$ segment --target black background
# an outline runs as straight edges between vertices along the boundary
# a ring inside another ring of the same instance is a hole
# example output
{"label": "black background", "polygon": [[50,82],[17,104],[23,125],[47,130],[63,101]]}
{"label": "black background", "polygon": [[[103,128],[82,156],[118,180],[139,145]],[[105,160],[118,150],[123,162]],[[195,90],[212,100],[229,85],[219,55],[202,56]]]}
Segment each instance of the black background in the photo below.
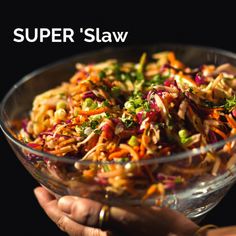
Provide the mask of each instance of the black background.
{"label": "black background", "polygon": [[[0,96],[1,100],[11,86],[23,76],[33,70],[60,59],[87,51],[103,47],[153,43],[162,42],[173,42],[194,44],[222,48],[236,53],[236,22],[233,7],[226,1],[220,5],[215,3],[208,6],[204,3],[191,1],[187,4],[173,4],[171,0],[165,4],[135,1],[128,7],[128,2],[114,1],[105,2],[105,4],[90,2],[86,5],[76,4],[68,1],[61,3],[56,3],[50,7],[40,1],[25,5],[12,3],[2,9],[6,14],[1,16],[1,63]],[[0,140],[0,159],[1,203],[0,212],[1,216],[0,231],[5,232],[5,235],[41,235],[64,235],[46,216],[37,204],[33,194],[33,189],[37,184],[18,161],[1,133]],[[80,40],[73,43],[52,43],[48,41],[44,43],[13,43],[13,30],[18,27],[26,28],[47,27],[69,27],[76,30],[80,27],[98,27],[102,30],[117,31],[129,31],[127,40],[124,44],[85,43]],[[231,217],[236,206],[236,188],[234,186],[220,204],[208,214],[202,223],[212,223],[220,226],[236,224],[235,217]]]}

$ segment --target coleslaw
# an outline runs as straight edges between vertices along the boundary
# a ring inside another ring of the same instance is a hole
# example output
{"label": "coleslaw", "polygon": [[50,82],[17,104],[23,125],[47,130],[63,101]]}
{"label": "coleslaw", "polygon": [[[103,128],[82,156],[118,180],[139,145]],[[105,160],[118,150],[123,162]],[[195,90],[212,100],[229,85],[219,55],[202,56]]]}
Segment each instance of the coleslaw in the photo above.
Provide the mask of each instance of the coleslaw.
{"label": "coleslaw", "polygon": [[[147,160],[170,156],[174,154],[203,147],[209,144],[224,140],[236,134],[236,69],[232,65],[224,64],[219,66],[211,65],[201,65],[193,69],[178,60],[173,52],[161,52],[153,55],[151,60],[145,52],[138,63],[109,60],[95,64],[76,64],[76,71],[70,80],[35,97],[30,115],[22,121],[22,128],[19,132],[18,138],[32,148],[55,155],[59,158],[63,156],[69,157],[75,160],[89,160],[102,163],[98,165],[90,165],[85,168],[79,162],[75,162],[73,175],[67,175],[66,167],[61,164],[53,163],[49,160],[38,161],[37,157],[28,155],[33,164],[41,169],[46,169],[54,177],[70,185],[79,179],[89,183],[99,183],[103,192],[120,195],[127,193],[138,196],[144,201],[152,196],[164,196],[167,191],[173,191],[184,186],[193,179],[206,173],[216,175],[222,171],[229,170],[236,164],[235,142],[229,142],[216,151],[209,151],[176,163],[157,164],[140,166],[135,163],[141,160]],[[143,191],[138,191],[137,186],[141,187]]]}

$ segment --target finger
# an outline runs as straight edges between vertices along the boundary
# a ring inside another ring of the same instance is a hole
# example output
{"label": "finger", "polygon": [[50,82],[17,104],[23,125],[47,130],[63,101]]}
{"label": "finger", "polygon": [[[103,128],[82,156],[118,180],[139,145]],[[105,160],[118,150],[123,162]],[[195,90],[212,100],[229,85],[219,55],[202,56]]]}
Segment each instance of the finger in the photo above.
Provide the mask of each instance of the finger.
{"label": "finger", "polygon": [[55,196],[54,196],[48,192],[45,188],[41,187],[38,187],[34,189],[34,192],[38,200],[39,200],[43,203],[41,204],[45,204],[42,202],[46,201],[47,202],[55,199]]}
{"label": "finger", "polygon": [[[122,230],[126,233],[132,234],[132,233],[136,232],[136,235],[152,235],[155,230],[163,229],[159,235],[167,235],[170,231],[174,232],[178,232],[182,229],[181,225],[185,224],[186,226],[184,231],[189,232],[196,230],[197,225],[196,225],[181,214],[172,210],[165,208],[136,207],[122,208],[114,207],[110,207],[110,216],[106,224],[106,228],[114,230]],[[58,203],[58,207],[67,214],[70,218],[79,223],[85,225],[96,227],[98,226],[99,216],[102,206],[102,204],[88,199],[79,198],[79,197],[66,196],[61,198]],[[137,230],[137,225],[139,226]]]}
{"label": "finger", "polygon": [[37,187],[34,191],[39,203],[51,220],[56,223],[59,228],[63,231],[67,232],[68,234],[74,236],[72,235],[81,236],[79,235],[88,236],[92,235],[97,236],[107,236],[109,232],[102,231],[99,229],[88,227],[86,227],[77,223],[64,214],[58,207],[57,201],[54,196],[49,193],[48,191],[41,187]]}
{"label": "finger", "polygon": [[96,227],[98,226],[99,216],[100,210],[101,212],[102,204],[98,202],[97,202],[87,199],[71,196],[66,196],[59,199],[58,204],[59,209],[66,213],[70,218],[79,223],[84,225]]}
{"label": "finger", "polygon": [[[91,200],[77,197],[73,196],[66,196],[59,199],[58,204],[58,208],[62,211],[66,213],[69,217],[80,224],[94,227],[98,227],[99,219],[99,215],[103,205],[101,203]],[[128,210],[115,207],[110,207],[110,213],[109,222],[105,222],[111,230],[113,226],[118,229],[122,228],[126,228],[128,224],[131,229],[133,224],[136,229],[140,214],[140,209],[137,210],[139,215],[134,213],[134,209]]]}
{"label": "finger", "polygon": [[[103,205],[101,203],[91,200],[77,197],[73,196],[66,196],[59,199],[58,204],[59,209],[66,213],[69,217],[80,224],[94,227],[98,227],[99,215]],[[142,225],[146,226],[146,222],[139,222],[143,221],[143,215],[144,217],[143,209],[141,210],[136,208],[124,209],[119,208],[115,207],[110,207],[110,216],[106,224],[106,228],[113,230],[118,230],[125,229],[125,231],[131,233],[137,231],[137,223],[142,223]],[[140,219],[140,212],[141,213],[141,221]]]}
{"label": "finger", "polygon": [[41,187],[39,187],[34,190],[34,192],[36,197],[40,205],[46,213],[50,218],[51,219],[56,223],[60,220],[59,219],[63,213],[58,209],[57,205],[57,201],[55,197],[48,192],[48,191]]}
{"label": "finger", "polygon": [[74,236],[92,236],[90,235],[97,236],[106,236],[110,235],[109,232],[100,230],[100,229],[89,227],[82,225],[79,224],[69,218],[63,214],[62,214],[58,221],[56,223],[61,230],[68,233],[69,235]]}

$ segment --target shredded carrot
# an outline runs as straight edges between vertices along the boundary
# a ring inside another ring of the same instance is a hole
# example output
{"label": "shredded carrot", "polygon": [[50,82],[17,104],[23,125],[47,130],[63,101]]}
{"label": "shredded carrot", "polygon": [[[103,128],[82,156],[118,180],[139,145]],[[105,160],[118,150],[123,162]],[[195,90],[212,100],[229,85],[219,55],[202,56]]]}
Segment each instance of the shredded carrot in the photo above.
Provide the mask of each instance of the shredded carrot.
{"label": "shredded carrot", "polygon": [[209,114],[210,117],[214,119],[217,119],[218,120],[220,116],[216,109],[214,110],[213,110],[211,114]]}
{"label": "shredded carrot", "polygon": [[174,53],[173,52],[169,52],[167,55],[167,57],[170,63],[174,68],[179,68],[177,69],[182,68],[184,67],[183,63],[182,63],[178,60],[176,58]]}
{"label": "shredded carrot", "polygon": [[92,169],[87,169],[89,170],[84,170],[83,173],[83,175],[89,178],[93,178],[95,174],[95,171]]}
{"label": "shredded carrot", "polygon": [[195,81],[189,76],[182,73],[184,72],[181,71],[177,74],[182,78],[183,78],[188,81],[192,84],[197,87],[197,85]]}
{"label": "shredded carrot", "polygon": [[59,142],[59,147],[62,147],[66,145],[67,144],[69,144],[75,142],[75,139],[74,138],[70,138],[70,139],[65,140],[60,143]]}
{"label": "shredded carrot", "polygon": [[81,71],[80,71],[76,73],[70,78],[70,82],[73,83],[77,83],[78,80],[82,80],[87,78],[85,72]]}
{"label": "shredded carrot", "polygon": [[227,139],[227,135],[223,132],[217,128],[215,127],[211,127],[211,130],[216,133],[224,139]]}
{"label": "shredded carrot", "polygon": [[91,76],[90,79],[92,82],[97,83],[99,82],[100,78],[97,76]]}
{"label": "shredded carrot", "polygon": [[98,173],[98,176],[102,178],[112,178],[117,176],[121,176],[124,175],[124,170],[122,169],[117,169],[107,172],[102,172]]}
{"label": "shredded carrot", "polygon": [[184,67],[184,64],[179,61],[180,60],[175,60],[173,64],[172,62],[172,66],[175,68],[178,68],[179,69]]}
{"label": "shredded carrot", "polygon": [[183,78],[185,79],[196,86],[197,86],[196,82],[189,76],[184,75]]}
{"label": "shredded carrot", "polygon": [[[103,144],[103,143],[105,139],[105,131],[103,131],[99,137],[97,144]],[[101,148],[97,148],[95,152],[95,155],[98,156],[99,156],[100,151],[101,153]]]}
{"label": "shredded carrot", "polygon": [[110,83],[109,79],[105,78],[103,80],[104,84],[110,88],[113,86],[111,82]]}
{"label": "shredded carrot", "polygon": [[109,96],[108,95],[104,90],[100,89],[99,90],[100,94],[106,99],[109,99]]}
{"label": "shredded carrot", "polygon": [[122,157],[124,155],[128,154],[129,152],[129,151],[125,149],[122,149],[116,152],[111,153],[108,158],[109,160],[113,160],[111,159]]}
{"label": "shredded carrot", "polygon": [[105,135],[105,131],[102,131],[102,132],[99,137],[98,142],[99,143],[103,143],[104,140],[106,136]]}
{"label": "shredded carrot", "polygon": [[167,59],[169,60],[172,65],[173,61],[174,63],[176,59],[175,57],[175,54],[173,52],[169,52],[167,55]]}
{"label": "shredded carrot", "polygon": [[145,153],[145,148],[143,144],[141,142],[140,147],[140,156],[141,158],[144,157]]}
{"label": "shredded carrot", "polygon": [[85,147],[86,150],[90,150],[95,146],[96,146],[98,140],[98,136],[96,135],[94,135],[88,142]]}
{"label": "shredded carrot", "polygon": [[150,125],[149,123],[146,123],[144,132],[143,133],[141,139],[141,143],[139,148],[140,152],[140,157],[144,157],[146,148],[146,143],[148,143],[150,138],[145,134],[146,132],[146,131]]}
{"label": "shredded carrot", "polygon": [[154,184],[149,187],[146,193],[143,197],[142,200],[144,201],[151,196],[155,194],[162,195],[164,195],[165,191],[163,184],[159,183],[158,184]]}
{"label": "shredded carrot", "polygon": [[151,185],[148,189],[146,193],[143,197],[142,200],[145,200],[149,197],[155,193],[156,193],[156,184],[152,184],[154,185]]}
{"label": "shredded carrot", "polygon": [[78,111],[78,114],[81,115],[85,115],[87,116],[99,114],[105,112],[109,110],[109,108],[107,107],[101,107],[99,108],[98,108],[94,110],[85,111],[83,110]]}
{"label": "shredded carrot", "polygon": [[223,110],[225,109],[222,107],[212,107],[214,108],[209,107],[209,108],[206,109],[209,110],[216,111]]}
{"label": "shredded carrot", "polygon": [[28,143],[28,147],[29,145],[30,147],[35,149],[38,150],[42,150],[42,146],[40,144],[34,143]]}
{"label": "shredded carrot", "polygon": [[149,136],[148,138],[144,133],[142,136],[140,148],[140,157],[144,157],[146,148],[146,142],[150,141],[149,140]]}
{"label": "shredded carrot", "polygon": [[111,171],[117,170],[116,169],[116,165],[109,165],[110,172]]}
{"label": "shredded carrot", "polygon": [[56,155],[57,154],[61,154],[62,156],[63,153],[67,153],[75,150],[73,146],[69,145],[67,146],[61,147],[58,149],[56,149],[52,151],[50,151],[50,153]]}
{"label": "shredded carrot", "polygon": [[230,124],[231,128],[236,128],[236,122],[233,118],[232,115],[227,115],[225,116],[229,124]]}
{"label": "shredded carrot", "polygon": [[191,107],[192,106],[188,106],[188,110],[190,114],[191,118],[194,114],[194,113]]}
{"label": "shredded carrot", "polygon": [[126,150],[130,153],[133,158],[133,160],[139,160],[139,157],[136,151],[133,151],[135,150],[128,145],[126,144],[120,144],[120,146],[118,146],[122,149],[125,149]]}

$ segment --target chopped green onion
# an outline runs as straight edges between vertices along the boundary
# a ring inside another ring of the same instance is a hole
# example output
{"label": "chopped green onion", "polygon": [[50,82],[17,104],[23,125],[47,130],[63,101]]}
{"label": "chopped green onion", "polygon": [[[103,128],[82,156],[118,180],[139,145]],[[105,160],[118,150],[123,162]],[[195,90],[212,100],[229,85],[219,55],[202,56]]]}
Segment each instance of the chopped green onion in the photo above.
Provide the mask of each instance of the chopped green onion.
{"label": "chopped green onion", "polygon": [[179,131],[178,134],[180,138],[180,142],[183,144],[184,144],[190,140],[190,138],[188,136],[188,131],[185,129],[183,129]]}
{"label": "chopped green onion", "polygon": [[108,92],[109,90],[107,86],[105,85],[101,85],[100,88],[105,91]]}
{"label": "chopped green onion", "polygon": [[109,107],[110,105],[109,101],[108,100],[104,100],[106,101],[103,101],[102,106],[104,106]]}
{"label": "chopped green onion", "polygon": [[110,170],[109,166],[104,164],[103,166],[102,164],[103,169],[105,172],[109,172]]}
{"label": "chopped green onion", "polygon": [[61,120],[65,119],[67,113],[66,112],[64,109],[60,108],[61,109],[56,110],[54,114],[56,119],[60,119]]}
{"label": "chopped green onion", "polygon": [[137,146],[138,145],[138,141],[136,136],[131,136],[131,137],[128,142],[129,145],[133,147],[133,146]]}
{"label": "chopped green onion", "polygon": [[153,84],[158,84],[159,85],[163,84],[166,79],[166,77],[162,76],[159,74],[158,74],[154,76],[151,81]]}
{"label": "chopped green onion", "polygon": [[125,108],[130,112],[134,113],[135,111],[135,105],[133,101],[127,101],[124,105]]}
{"label": "chopped green onion", "polygon": [[146,61],[147,54],[145,53],[143,53],[140,59],[140,60],[136,74],[136,80],[134,84],[134,89],[135,87],[134,94],[136,94],[141,90],[144,83],[144,76],[143,72],[144,68],[144,65]]}
{"label": "chopped green onion", "polygon": [[143,106],[143,107],[146,112],[150,111],[150,106],[148,102],[146,101],[144,101]]}
{"label": "chopped green onion", "polygon": [[84,110],[88,108],[91,110],[95,109],[95,107],[96,109],[98,105],[97,102],[90,98],[86,98],[83,103],[82,105],[82,109]]}
{"label": "chopped green onion", "polygon": [[63,93],[61,93],[59,94],[60,98],[62,98],[67,94]]}
{"label": "chopped green onion", "polygon": [[83,101],[83,106],[88,107],[90,107],[93,103],[93,99],[89,98],[86,98],[84,102]]}
{"label": "chopped green onion", "polygon": [[112,86],[111,91],[114,96],[118,96],[120,93],[120,88],[116,86],[114,87],[113,88]]}
{"label": "chopped green onion", "polygon": [[124,163],[129,161],[131,159],[127,157],[123,157],[121,158],[114,158],[114,161],[118,163]]}
{"label": "chopped green onion", "polygon": [[93,131],[95,132],[94,133],[99,135],[99,133],[100,135],[102,131],[100,130],[102,129],[97,129]]}
{"label": "chopped green onion", "polygon": [[128,128],[132,127],[135,123],[133,119],[129,117],[128,118],[126,117],[122,117],[122,119],[121,119],[124,124],[126,127],[127,128]]}
{"label": "chopped green onion", "polygon": [[140,107],[136,109],[135,112],[136,114],[144,110],[142,109],[144,108]]}
{"label": "chopped green onion", "polygon": [[181,176],[177,176],[175,179],[175,183],[178,184],[184,183],[183,182],[183,178]]}
{"label": "chopped green onion", "polygon": [[139,65],[138,68],[137,72],[138,71],[140,73],[144,72],[143,71],[144,65],[146,62],[147,54],[145,53],[143,53],[140,59]]}
{"label": "chopped green onion", "polygon": [[80,133],[80,128],[77,124],[75,127],[75,131],[78,133]]}
{"label": "chopped green onion", "polygon": [[63,101],[59,101],[56,106],[56,110],[62,109],[66,109],[67,104],[65,104],[67,103]]}

